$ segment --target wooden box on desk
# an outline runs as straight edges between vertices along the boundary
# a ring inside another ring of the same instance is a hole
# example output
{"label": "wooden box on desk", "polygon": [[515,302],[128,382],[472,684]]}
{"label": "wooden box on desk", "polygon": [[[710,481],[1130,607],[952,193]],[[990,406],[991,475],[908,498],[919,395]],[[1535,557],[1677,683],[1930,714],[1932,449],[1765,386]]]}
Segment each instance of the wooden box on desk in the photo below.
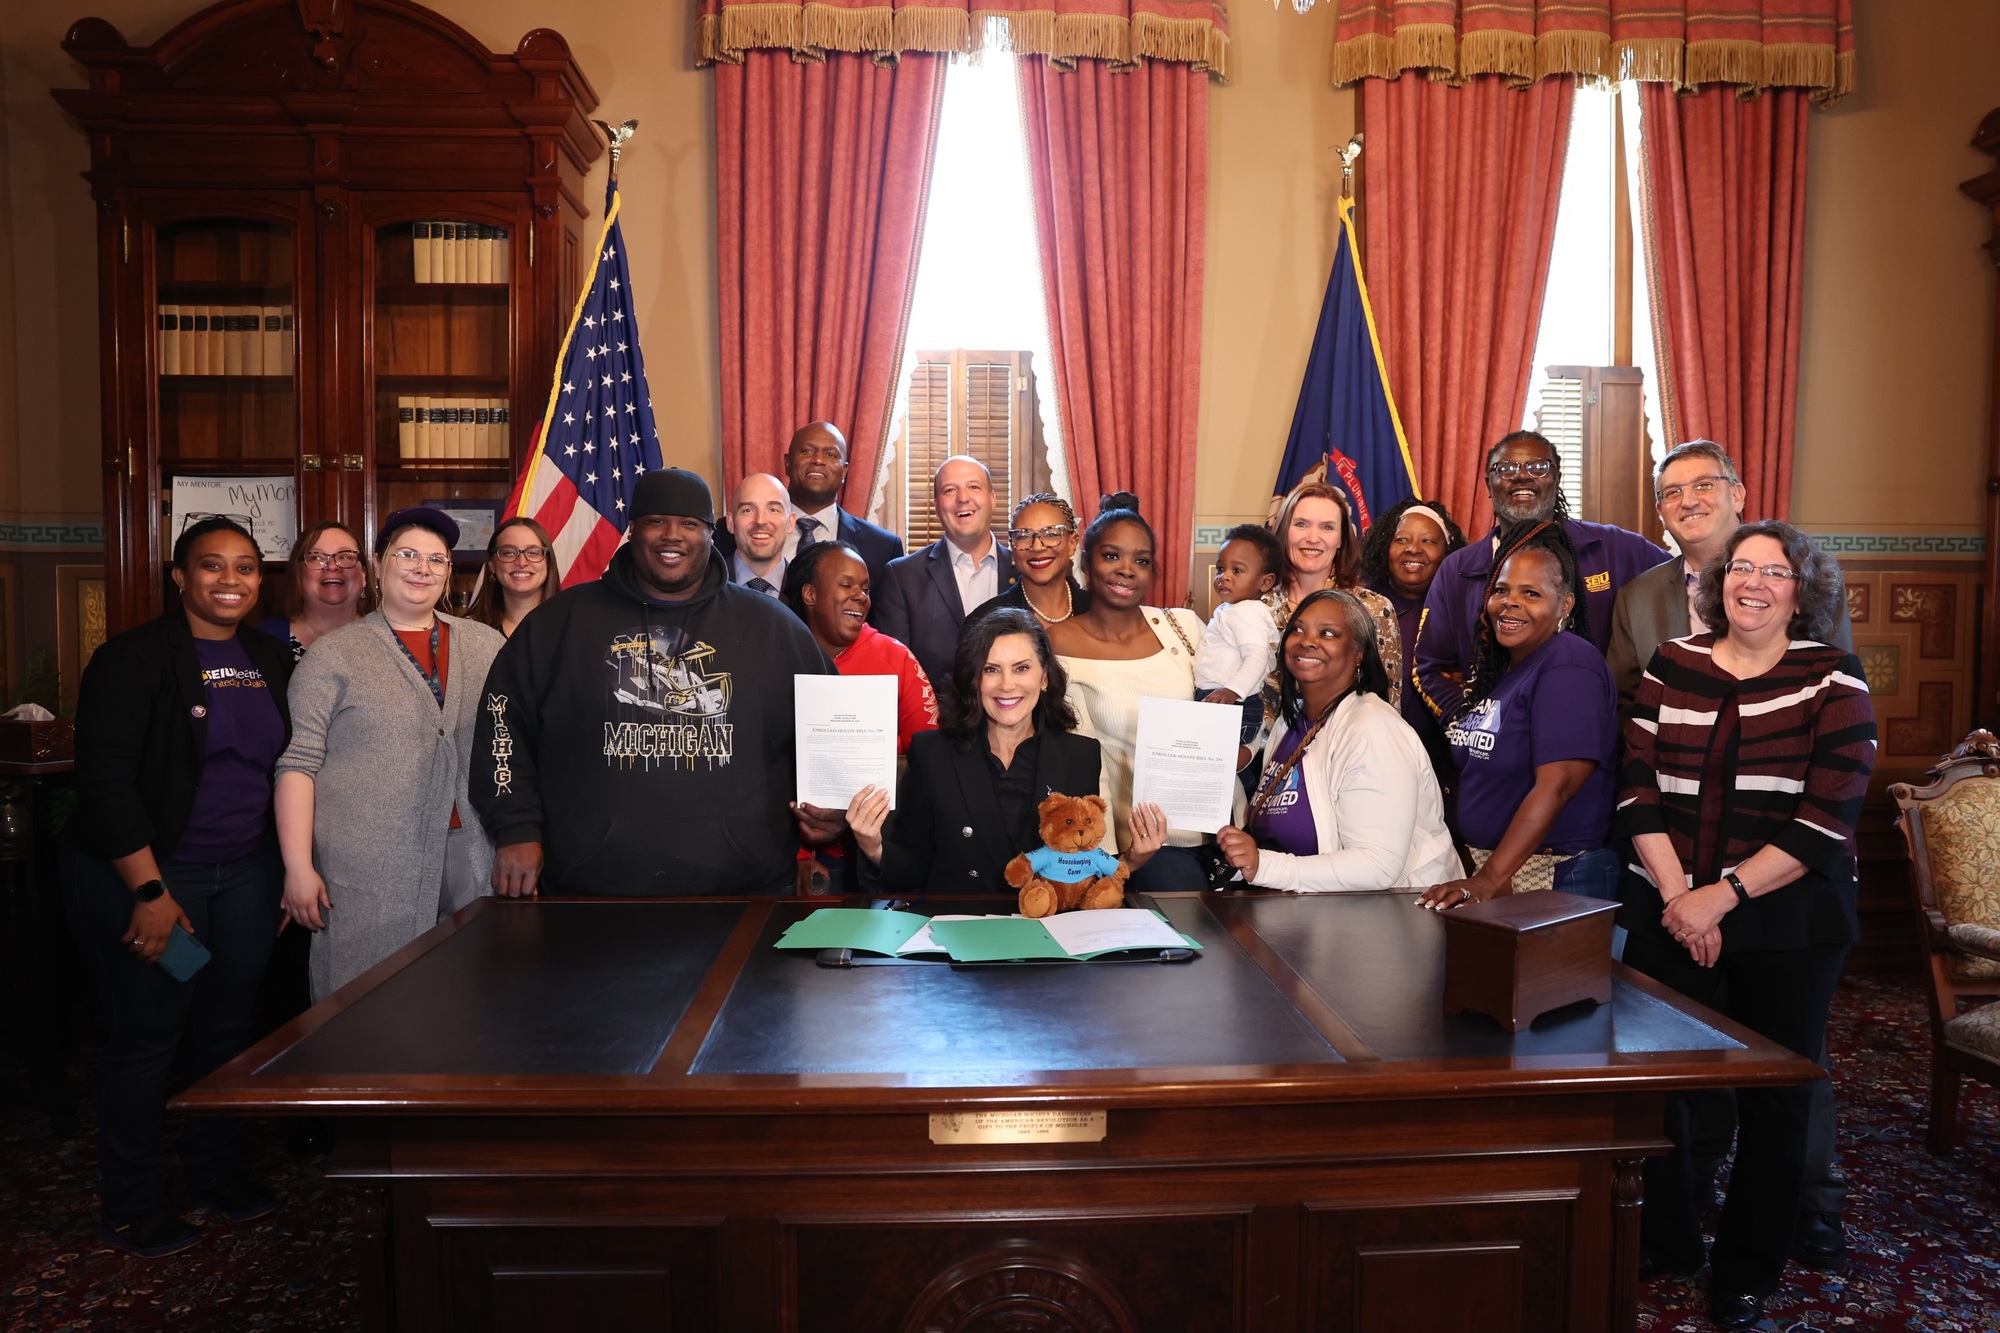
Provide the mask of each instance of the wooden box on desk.
{"label": "wooden box on desk", "polygon": [[1603,1004],[1612,999],[1610,970],[1613,920],[1617,903],[1554,891],[1538,891],[1499,897],[1444,913],[1445,943],[1444,1010],[1449,1013],[1471,1010],[1489,1015],[1511,1031],[1521,1031],[1542,1014],[1587,998]]}
{"label": "wooden box on desk", "polygon": [[35,721],[0,719],[0,761],[23,763],[36,763],[72,758],[74,743],[74,721],[62,719]]}

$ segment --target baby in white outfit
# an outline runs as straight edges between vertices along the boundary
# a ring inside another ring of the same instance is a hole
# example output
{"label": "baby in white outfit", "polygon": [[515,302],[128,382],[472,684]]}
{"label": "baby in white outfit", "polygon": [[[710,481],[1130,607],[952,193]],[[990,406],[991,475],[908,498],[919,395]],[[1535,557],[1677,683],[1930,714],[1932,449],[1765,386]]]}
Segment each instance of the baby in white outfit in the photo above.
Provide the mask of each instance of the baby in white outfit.
{"label": "baby in white outfit", "polygon": [[1259,524],[1242,524],[1230,530],[1217,556],[1213,585],[1219,600],[1195,655],[1194,670],[1197,697],[1215,703],[1244,703],[1243,744],[1253,742],[1262,722],[1261,692],[1266,678],[1275,665],[1279,631],[1271,611],[1261,598],[1277,584],[1281,549],[1274,534]]}

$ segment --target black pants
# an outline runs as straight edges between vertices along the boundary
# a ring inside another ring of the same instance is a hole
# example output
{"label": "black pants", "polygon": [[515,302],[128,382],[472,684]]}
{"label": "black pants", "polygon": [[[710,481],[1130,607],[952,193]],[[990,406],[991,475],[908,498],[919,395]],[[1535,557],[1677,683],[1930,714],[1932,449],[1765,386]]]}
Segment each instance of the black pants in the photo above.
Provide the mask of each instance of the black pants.
{"label": "black pants", "polygon": [[[1730,1187],[1709,1259],[1714,1287],[1727,1292],[1769,1296],[1777,1290],[1793,1243],[1805,1170],[1810,1089],[1799,1087],[1737,1088],[1737,1151]],[[1625,963],[1797,1053],[1823,1053],[1826,1020],[1848,946],[1813,946],[1803,949],[1725,954],[1712,969],[1702,968],[1663,934],[1651,930],[1630,934],[1624,956]],[[1673,1150],[1646,1163],[1641,1245],[1648,1255],[1674,1268],[1696,1269],[1702,1258],[1695,1148],[1698,1099],[1675,1093],[1667,1098],[1666,1131]]]}
{"label": "black pants", "polygon": [[[1800,1214],[1822,1214],[1837,1218],[1843,1213],[1847,1188],[1837,1162],[1837,1115],[1832,1080],[1815,1081],[1809,1092],[1805,1171],[1799,1202]],[[1698,1192],[1718,1174],[1721,1160],[1730,1152],[1736,1130],[1735,1095],[1731,1089],[1685,1094],[1692,1104],[1694,1165]],[[1829,1064],[1823,1039],[1820,1051],[1803,1053],[1825,1068]]]}
{"label": "black pants", "polygon": [[[170,1206],[164,1144],[165,1107],[184,1036],[183,1080],[192,1083],[244,1050],[259,986],[278,921],[282,866],[273,840],[246,857],[225,863],[162,864],[162,877],[212,958],[191,980],[179,982],[158,966],[140,961],[122,941],[134,908],[131,894],[109,863],[63,847],[63,892],[70,924],[100,992],[107,1029],[97,1086],[101,1214],[108,1225],[122,1225]],[[195,1194],[229,1182],[239,1169],[240,1122],[208,1115],[189,1117],[180,1139],[187,1187]]]}

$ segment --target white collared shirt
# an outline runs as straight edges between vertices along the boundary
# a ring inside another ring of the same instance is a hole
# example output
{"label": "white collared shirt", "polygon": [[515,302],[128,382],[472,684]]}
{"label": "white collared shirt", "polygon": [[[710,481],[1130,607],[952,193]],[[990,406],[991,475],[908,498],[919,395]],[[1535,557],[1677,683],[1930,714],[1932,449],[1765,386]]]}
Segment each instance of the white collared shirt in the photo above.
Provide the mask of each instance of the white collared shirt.
{"label": "white collared shirt", "polygon": [[976,558],[945,539],[946,548],[950,553],[953,574],[959,591],[962,611],[968,613],[998,595],[997,557],[998,545],[988,533],[985,554]]}
{"label": "white collared shirt", "polygon": [[822,510],[812,513],[799,512],[794,515],[785,541],[784,554],[787,563],[796,556],[800,536],[798,524],[802,518],[813,518],[819,525],[814,539],[818,541],[830,541],[839,539],[839,524],[840,510],[837,502]]}

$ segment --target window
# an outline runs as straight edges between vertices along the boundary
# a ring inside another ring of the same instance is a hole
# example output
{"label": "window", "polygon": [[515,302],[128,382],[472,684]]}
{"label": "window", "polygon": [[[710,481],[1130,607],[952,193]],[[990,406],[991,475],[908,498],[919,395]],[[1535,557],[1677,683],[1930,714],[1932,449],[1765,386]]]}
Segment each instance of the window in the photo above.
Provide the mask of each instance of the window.
{"label": "window", "polygon": [[1666,447],[1660,439],[1650,307],[1643,269],[1635,262],[1639,172],[1639,116],[1636,84],[1605,88],[1580,87],[1576,93],[1550,270],[1538,334],[1524,425],[1548,436],[1562,458],[1563,488],[1574,516],[1619,524],[1657,537],[1659,525],[1651,503],[1651,465]]}
{"label": "window", "polygon": [[940,536],[931,495],[931,475],[946,456],[968,454],[987,464],[995,483],[994,529],[1004,532],[1014,501],[1038,490],[1068,491],[1051,388],[1037,376],[1047,364],[1044,298],[1013,58],[996,38],[976,59],[956,63],[948,70],[895,422],[871,513],[914,548]]}

